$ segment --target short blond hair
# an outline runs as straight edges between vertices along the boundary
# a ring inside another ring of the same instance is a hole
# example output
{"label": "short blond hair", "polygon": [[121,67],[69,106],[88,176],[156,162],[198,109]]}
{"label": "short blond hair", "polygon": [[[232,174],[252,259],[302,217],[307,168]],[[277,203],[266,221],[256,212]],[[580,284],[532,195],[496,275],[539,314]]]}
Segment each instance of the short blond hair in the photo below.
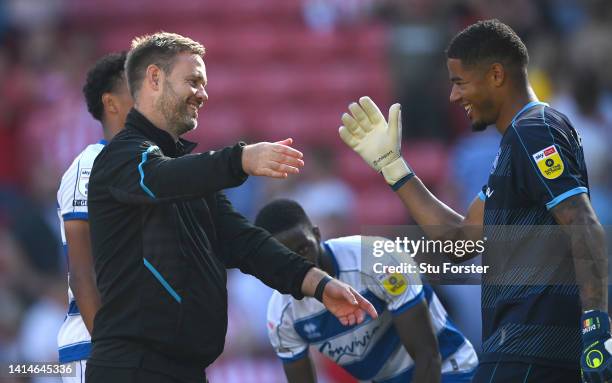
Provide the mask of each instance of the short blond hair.
{"label": "short blond hair", "polygon": [[127,55],[125,67],[125,72],[127,77],[128,87],[133,98],[135,98],[142,85],[145,75],[146,68],[150,65],[155,65],[159,67],[168,75],[171,71],[176,55],[187,52],[201,56],[205,55],[205,49],[202,44],[182,35],[162,31],[151,35],[147,35],[136,37],[131,41],[131,48]]}

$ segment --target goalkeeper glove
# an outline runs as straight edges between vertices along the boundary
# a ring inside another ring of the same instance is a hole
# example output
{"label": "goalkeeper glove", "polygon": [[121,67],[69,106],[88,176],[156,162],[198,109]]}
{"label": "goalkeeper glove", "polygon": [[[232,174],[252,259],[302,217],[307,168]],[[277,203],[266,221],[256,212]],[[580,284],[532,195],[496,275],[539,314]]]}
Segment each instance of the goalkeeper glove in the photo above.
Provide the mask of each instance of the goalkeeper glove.
{"label": "goalkeeper glove", "polygon": [[393,104],[389,111],[389,119],[388,123],[375,103],[368,97],[361,97],[358,103],[353,103],[348,107],[351,114],[345,113],[341,116],[343,125],[339,129],[339,135],[344,142],[355,151],[374,169],[383,175],[387,183],[395,190],[399,189],[404,183],[415,175],[401,156],[401,109],[400,104]]}
{"label": "goalkeeper glove", "polygon": [[581,358],[581,372],[583,381],[587,383],[599,383],[612,382],[612,339],[610,333],[610,320],[608,314],[597,310],[592,310],[584,313],[581,322],[583,326],[582,333],[583,350]]}

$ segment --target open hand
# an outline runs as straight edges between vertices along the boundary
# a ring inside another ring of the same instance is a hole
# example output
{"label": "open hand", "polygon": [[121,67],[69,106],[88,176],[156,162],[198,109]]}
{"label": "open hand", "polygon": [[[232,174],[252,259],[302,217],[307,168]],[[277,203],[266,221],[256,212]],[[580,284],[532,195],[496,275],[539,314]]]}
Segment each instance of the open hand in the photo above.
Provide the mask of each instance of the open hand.
{"label": "open hand", "polygon": [[299,168],[304,167],[303,154],[290,146],[294,141],[290,138],[273,143],[267,142],[262,142],[245,146],[242,153],[242,166],[245,173],[255,176],[265,176],[275,178],[287,178],[288,174],[295,174],[299,173]]}
{"label": "open hand", "polygon": [[323,303],[328,310],[345,326],[349,326],[361,323],[365,318],[366,313],[375,319],[379,316],[372,304],[349,285],[334,279],[332,279],[325,287],[323,294]]}

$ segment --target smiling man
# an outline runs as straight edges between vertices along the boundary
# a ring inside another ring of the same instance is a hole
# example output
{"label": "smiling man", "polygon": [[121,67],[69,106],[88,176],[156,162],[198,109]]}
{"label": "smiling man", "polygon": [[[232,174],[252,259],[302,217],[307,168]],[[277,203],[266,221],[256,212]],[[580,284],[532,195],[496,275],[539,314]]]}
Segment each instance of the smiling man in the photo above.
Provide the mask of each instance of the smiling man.
{"label": "smiling man", "polygon": [[298,298],[315,295],[345,326],[362,322],[367,314],[377,317],[373,306],[348,285],[330,277],[324,272],[284,247],[263,230],[255,227],[233,209],[222,190],[242,184],[249,174],[282,178],[298,172],[303,163],[301,153],[290,147],[291,139],[275,143],[238,144],[217,151],[189,154],[196,145],[179,137],[197,126],[198,109],[209,99],[205,89],[207,84],[202,45],[186,37],[171,33],[160,33],[135,39],[127,56],[125,71],[134,106],[127,116],[125,128],[112,139],[95,160],[89,184],[89,210],[92,250],[101,306],[95,317],[92,338],[93,345],[86,373],[87,383],[128,382],[132,383],[179,382],[206,382],[205,368],[217,358],[223,349],[227,324],[226,268],[236,268],[255,276],[270,286]]}
{"label": "smiling man", "polygon": [[[576,382],[580,381],[580,366],[586,382],[608,382],[612,376],[612,343],[607,308],[607,263],[604,233],[590,204],[587,172],[579,135],[565,115],[538,100],[529,83],[527,73],[528,55],[526,46],[511,28],[497,20],[487,20],[471,25],[452,39],[447,51],[447,66],[452,86],[450,101],[463,106],[475,132],[493,125],[502,134],[500,146],[487,183],[469,207],[466,215],[462,216],[437,199],[415,175],[401,156],[401,122],[400,107],[397,103],[390,108],[388,123],[374,102],[365,96],[349,106],[350,113],[344,113],[339,133],[342,139],[372,167],[383,174],[386,181],[396,192],[416,222],[434,239],[480,239],[492,231],[508,226],[557,225],[568,234],[564,242],[515,238],[507,242],[504,254],[484,252],[483,263],[504,263],[498,277],[511,281],[500,286],[484,277],[482,296],[483,350],[474,383],[531,382],[545,383]],[[521,284],[521,269],[528,261],[537,264],[538,284]],[[571,281],[563,286],[556,285],[555,275],[564,275]],[[554,248],[557,264],[549,265],[546,257]],[[555,266],[551,278],[540,272],[551,266]]]}

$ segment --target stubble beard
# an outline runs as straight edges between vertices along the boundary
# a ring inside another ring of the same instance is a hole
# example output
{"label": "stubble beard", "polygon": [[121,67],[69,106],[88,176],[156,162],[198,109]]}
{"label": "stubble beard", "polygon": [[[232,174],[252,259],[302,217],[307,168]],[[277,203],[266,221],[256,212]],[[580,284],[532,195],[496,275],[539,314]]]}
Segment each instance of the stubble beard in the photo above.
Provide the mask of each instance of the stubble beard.
{"label": "stubble beard", "polygon": [[187,102],[182,100],[174,90],[170,82],[166,80],[164,83],[164,90],[158,102],[158,108],[162,114],[167,124],[167,128],[171,131],[178,137],[196,128],[197,126],[197,120],[190,115]]}
{"label": "stubble beard", "polygon": [[[473,132],[481,132],[486,130],[489,125],[491,125],[495,123],[494,119],[490,118],[488,119],[486,118],[482,118],[481,120],[473,122],[471,125],[471,128]],[[483,110],[492,110],[494,106],[492,102],[490,101],[485,101],[480,109]],[[489,120],[493,120],[494,121],[489,121]]]}

